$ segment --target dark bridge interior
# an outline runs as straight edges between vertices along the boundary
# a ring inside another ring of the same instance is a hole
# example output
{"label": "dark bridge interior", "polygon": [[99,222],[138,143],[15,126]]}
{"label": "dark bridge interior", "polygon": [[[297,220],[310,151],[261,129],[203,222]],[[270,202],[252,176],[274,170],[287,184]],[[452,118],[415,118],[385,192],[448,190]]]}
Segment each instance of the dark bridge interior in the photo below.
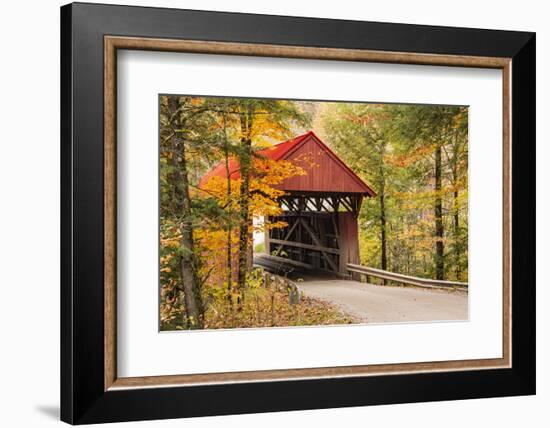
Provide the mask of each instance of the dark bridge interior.
{"label": "dark bridge interior", "polygon": [[266,255],[262,256],[274,262],[285,263],[300,269],[307,269],[320,270],[344,274],[346,270],[346,263],[359,263],[358,231],[357,218],[363,196],[362,194],[336,194],[328,195],[317,193],[302,194],[292,193],[280,199],[281,205],[284,210],[283,215],[270,218],[270,221],[281,221],[287,223],[286,227],[273,229],[266,233],[265,241]]}

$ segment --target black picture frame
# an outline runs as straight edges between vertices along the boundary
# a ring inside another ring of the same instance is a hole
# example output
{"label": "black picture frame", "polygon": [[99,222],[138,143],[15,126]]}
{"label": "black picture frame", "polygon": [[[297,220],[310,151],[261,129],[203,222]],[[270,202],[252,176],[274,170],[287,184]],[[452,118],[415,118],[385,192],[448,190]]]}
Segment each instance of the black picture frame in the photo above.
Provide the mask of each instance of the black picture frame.
{"label": "black picture frame", "polygon": [[[339,407],[535,394],[535,37],[534,33],[244,14],[75,3],[61,7],[61,420],[73,424],[78,424]],[[354,377],[117,390],[104,391],[104,241],[104,162],[103,139],[104,35],[356,49],[434,54],[503,57],[512,58],[512,261],[512,368]]]}

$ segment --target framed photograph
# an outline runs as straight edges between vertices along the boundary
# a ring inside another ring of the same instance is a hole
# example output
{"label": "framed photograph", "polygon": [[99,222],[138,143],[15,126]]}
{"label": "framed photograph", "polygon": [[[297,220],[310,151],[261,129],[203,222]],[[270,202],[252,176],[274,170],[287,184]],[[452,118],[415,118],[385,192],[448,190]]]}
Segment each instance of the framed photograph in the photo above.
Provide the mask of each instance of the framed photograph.
{"label": "framed photograph", "polygon": [[76,424],[535,394],[535,37],[533,33],[75,3],[61,8],[61,223],[61,420]]}

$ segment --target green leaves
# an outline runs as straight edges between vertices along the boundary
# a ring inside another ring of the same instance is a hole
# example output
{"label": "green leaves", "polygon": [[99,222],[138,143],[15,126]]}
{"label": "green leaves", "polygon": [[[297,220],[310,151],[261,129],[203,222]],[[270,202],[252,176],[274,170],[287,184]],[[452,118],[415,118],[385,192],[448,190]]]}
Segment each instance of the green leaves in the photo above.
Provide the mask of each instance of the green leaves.
{"label": "green leaves", "polygon": [[[326,103],[321,122],[329,144],[345,162],[377,191],[378,198],[364,200],[361,214],[360,243],[363,262],[369,266],[380,267],[383,259],[387,257],[389,269],[399,272],[428,277],[434,276],[434,257],[436,242],[441,240],[435,233],[434,205],[436,197],[442,199],[444,237],[443,242],[447,249],[444,255],[445,273],[446,279],[467,280],[467,231],[468,109],[462,106]],[[434,156],[436,149],[441,150],[441,189],[434,189]]]}

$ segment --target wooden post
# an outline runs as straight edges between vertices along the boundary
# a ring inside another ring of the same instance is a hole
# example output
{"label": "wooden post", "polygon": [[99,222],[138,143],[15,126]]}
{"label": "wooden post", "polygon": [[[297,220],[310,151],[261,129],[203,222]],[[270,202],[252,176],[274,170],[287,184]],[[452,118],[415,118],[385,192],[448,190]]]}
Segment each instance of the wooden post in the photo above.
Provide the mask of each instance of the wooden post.
{"label": "wooden post", "polygon": [[300,301],[300,294],[298,289],[295,284],[289,282],[288,284],[289,296],[289,304],[294,305],[294,304],[298,304]]}
{"label": "wooden post", "polygon": [[[360,260],[358,234],[358,225],[357,218],[350,212],[337,212],[338,218],[339,238],[338,238],[340,250],[340,261],[339,265],[340,273],[345,274],[347,273],[347,263],[360,264]],[[358,280],[359,276],[356,272],[352,272],[352,279]]]}
{"label": "wooden post", "polygon": [[264,251],[266,254],[270,254],[270,234],[271,232],[267,226],[267,224],[271,221],[271,217],[267,216],[267,221],[264,221]]}

